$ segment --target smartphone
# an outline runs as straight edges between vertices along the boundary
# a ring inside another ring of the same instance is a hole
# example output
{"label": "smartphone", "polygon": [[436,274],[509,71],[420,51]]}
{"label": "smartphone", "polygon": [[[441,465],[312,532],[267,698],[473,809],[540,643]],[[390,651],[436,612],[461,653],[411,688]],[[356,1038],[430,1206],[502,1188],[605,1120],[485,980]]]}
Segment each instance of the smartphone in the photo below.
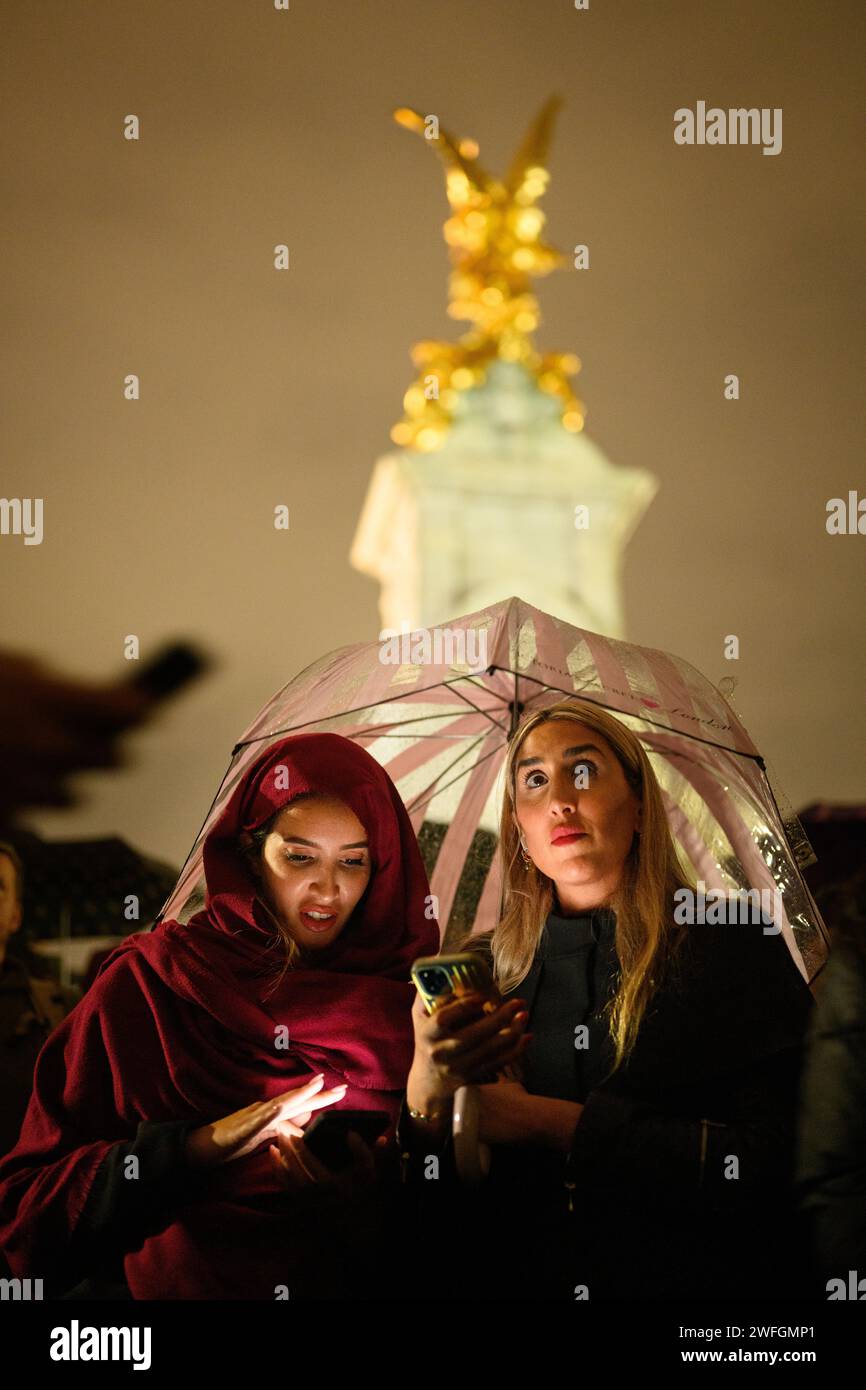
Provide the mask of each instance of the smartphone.
{"label": "smartphone", "polygon": [[212,664],[210,657],[202,650],[186,642],[176,641],[162,647],[154,657],[144,662],[133,676],[125,678],[129,684],[145,693],[155,700],[163,700],[176,693],[187,684],[204,673]]}
{"label": "smartphone", "polygon": [[485,1013],[491,1013],[503,1002],[486,961],[476,953],[466,952],[417,959],[412,966],[412,978],[430,1015],[441,1006],[469,993],[480,993],[486,997],[482,1008]]}
{"label": "smartphone", "polygon": [[305,1129],[303,1139],[312,1154],[334,1172],[349,1166],[354,1158],[347,1142],[348,1132],[356,1132],[370,1147],[386,1131],[391,1123],[391,1118],[387,1112],[376,1111],[342,1110],[321,1110]]}

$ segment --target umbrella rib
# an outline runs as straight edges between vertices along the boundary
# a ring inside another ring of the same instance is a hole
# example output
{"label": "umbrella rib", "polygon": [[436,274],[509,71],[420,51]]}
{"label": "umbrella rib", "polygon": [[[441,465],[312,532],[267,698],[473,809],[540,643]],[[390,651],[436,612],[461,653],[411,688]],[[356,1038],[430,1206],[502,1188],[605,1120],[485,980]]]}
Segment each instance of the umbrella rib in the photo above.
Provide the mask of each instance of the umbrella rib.
{"label": "umbrella rib", "polygon": [[468,777],[469,772],[475,770],[475,767],[479,767],[490,758],[494,758],[499,751],[499,748],[493,748],[491,752],[485,753],[484,758],[479,758],[468,770],[456,777],[452,777],[449,783],[445,783],[445,787],[436,787],[436,790],[431,792],[426,801],[421,801],[420,796],[424,796],[424,792],[420,792],[417,798],[406,809],[410,814],[414,810],[420,810],[424,806],[428,806],[434,797],[437,796],[460,781],[460,777]]}
{"label": "umbrella rib", "polygon": [[[474,676],[463,676],[450,681],[443,682],[449,689],[457,684],[458,680],[467,683],[492,696],[504,706],[506,702],[502,695],[478,682]],[[495,667],[487,668],[489,672],[503,670],[504,668]]]}
{"label": "umbrella rib", "polygon": [[[232,750],[232,757],[241,749],[261,741],[297,731],[315,725],[319,725],[334,719],[341,718],[392,703],[406,702],[406,695],[396,695],[383,700],[368,702],[364,705],[345,710],[300,724],[284,727],[238,742]],[[454,710],[440,714],[420,715],[414,719],[402,721],[392,721],[392,723],[413,723],[436,719],[454,719]],[[419,691],[413,691],[412,694],[424,694],[445,688],[451,689],[451,683],[441,682],[437,685],[426,687]],[[386,723],[380,726],[372,726],[373,729],[387,729],[390,725]],[[483,714],[483,710],[478,711]]]}
{"label": "umbrella rib", "polygon": [[[687,731],[676,730],[651,718],[647,715],[642,714],[629,717],[638,718],[658,729],[673,736],[686,738],[730,753],[735,756],[749,759],[763,766],[763,757],[757,753],[748,753]],[[554,691],[567,697],[574,697],[574,693],[541,681],[537,678],[505,668],[496,667],[497,670],[506,671],[515,676],[515,689],[518,678],[534,683],[544,690]],[[582,695],[581,698],[604,709],[611,710],[615,713],[628,713],[587,695]]]}
{"label": "umbrella rib", "polygon": [[[380,725],[368,725],[365,730],[357,729],[352,732],[351,737],[375,737],[381,732],[397,727],[402,728],[430,720],[443,720],[454,721],[457,716],[457,710],[452,707],[442,713],[427,715],[421,715],[400,721],[396,720],[390,721]],[[449,735],[434,732],[432,735],[419,735],[405,734],[404,737],[420,737],[443,738]],[[402,735],[387,734],[391,737],[397,737]],[[449,737],[462,737],[462,735],[453,735]],[[334,718],[342,716],[328,716],[328,718]],[[291,732],[288,730],[275,732]]]}
{"label": "umbrella rib", "polygon": [[[309,720],[304,723],[285,727],[242,741],[234,746],[233,754],[243,748],[265,739],[274,738],[282,734],[288,734],[314,725],[318,725],[350,714],[357,713],[389,703],[391,701],[379,701],[370,703],[352,710],[343,711],[317,719]],[[370,726],[370,735],[379,730],[386,730],[398,724],[410,724],[432,720],[454,719],[454,709],[439,714],[419,715],[412,719],[401,721],[393,720],[380,725]],[[393,697],[395,702],[405,697]],[[353,733],[352,737],[359,736]]]}
{"label": "umbrella rib", "polygon": [[[505,728],[503,723],[484,710],[479,707],[459,690],[456,689],[456,682],[444,682],[451,689],[473,709],[478,713],[489,720],[495,727],[500,729],[504,734]],[[482,685],[481,690],[486,689]]]}
{"label": "umbrella rib", "polygon": [[[414,735],[416,734],[386,733],[386,737],[395,739],[400,738],[418,741],[422,739],[449,741],[456,741],[465,739],[466,735],[458,733],[454,734],[440,733]],[[376,738],[380,736],[376,729],[367,731],[354,731],[348,736],[353,740],[364,738]]]}
{"label": "umbrella rib", "polygon": [[487,757],[492,755],[485,755],[484,759],[479,759],[444,786],[437,786],[442,777],[446,776],[459,762],[491,736],[486,731],[463,749],[459,756],[442,769],[424,791],[420,792],[407,809],[411,811],[421,805],[420,798],[430,792],[430,799],[458,781],[469,773],[476,766]]}

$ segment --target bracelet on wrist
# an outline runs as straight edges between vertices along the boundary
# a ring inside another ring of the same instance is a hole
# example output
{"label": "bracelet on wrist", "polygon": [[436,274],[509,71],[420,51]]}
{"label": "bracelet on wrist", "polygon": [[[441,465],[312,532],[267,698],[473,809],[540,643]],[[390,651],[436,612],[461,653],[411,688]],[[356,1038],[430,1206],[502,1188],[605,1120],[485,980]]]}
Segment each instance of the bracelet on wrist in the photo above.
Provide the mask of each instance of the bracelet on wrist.
{"label": "bracelet on wrist", "polygon": [[428,1113],[423,1111],[417,1110],[407,1105],[407,1110],[409,1115],[412,1119],[419,1120],[429,1123],[433,1123],[442,1117],[445,1112],[441,1109],[436,1109]]}

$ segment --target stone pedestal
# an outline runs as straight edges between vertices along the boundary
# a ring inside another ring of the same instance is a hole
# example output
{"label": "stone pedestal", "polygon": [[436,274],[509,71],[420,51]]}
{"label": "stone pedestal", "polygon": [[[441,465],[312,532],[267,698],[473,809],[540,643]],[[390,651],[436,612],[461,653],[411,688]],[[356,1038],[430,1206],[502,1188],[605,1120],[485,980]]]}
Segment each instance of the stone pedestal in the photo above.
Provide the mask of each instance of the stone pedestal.
{"label": "stone pedestal", "polygon": [[453,425],[442,448],[430,454],[398,449],[378,459],[349,557],[354,567],[381,582],[380,613],[382,628],[428,627],[487,606],[512,594],[569,623],[614,637],[624,636],[619,574],[625,545],[657,490],[657,480],[646,470],[613,466],[585,433],[571,434],[562,427],[556,400],[541,391],[521,366],[496,362],[482,387],[460,394]]}

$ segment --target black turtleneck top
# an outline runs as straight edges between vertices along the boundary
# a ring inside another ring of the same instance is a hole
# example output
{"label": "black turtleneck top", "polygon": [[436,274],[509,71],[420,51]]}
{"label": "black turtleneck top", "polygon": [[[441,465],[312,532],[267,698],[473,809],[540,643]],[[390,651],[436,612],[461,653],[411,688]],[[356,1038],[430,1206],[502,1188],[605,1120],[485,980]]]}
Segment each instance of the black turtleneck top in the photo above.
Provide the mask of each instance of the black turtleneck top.
{"label": "black turtleneck top", "polygon": [[531,977],[513,992],[528,1001],[530,1012],[529,1030],[534,1035],[523,1059],[524,1084],[529,1093],[584,1103],[590,1091],[602,1082],[613,1062],[606,1017],[602,1011],[612,988],[617,962],[614,944],[616,921],[613,911],[601,908],[566,917],[553,912],[549,916],[536,954]]}

